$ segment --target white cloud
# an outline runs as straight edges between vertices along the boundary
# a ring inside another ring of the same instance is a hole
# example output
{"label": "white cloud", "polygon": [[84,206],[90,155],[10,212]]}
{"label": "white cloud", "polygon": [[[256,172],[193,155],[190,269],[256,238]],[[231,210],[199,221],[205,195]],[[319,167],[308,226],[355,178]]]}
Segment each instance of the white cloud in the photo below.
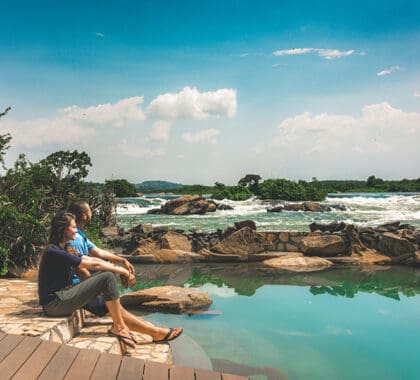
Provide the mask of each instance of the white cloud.
{"label": "white cloud", "polygon": [[420,91],[415,91],[413,95],[416,97],[420,97]]}
{"label": "white cloud", "polygon": [[216,141],[215,137],[219,135],[220,131],[216,129],[210,128],[212,129],[209,129],[194,133],[186,133],[182,134],[182,138],[189,143],[193,143],[206,141],[210,140],[211,143],[215,143]]}
{"label": "white cloud", "polygon": [[312,53],[316,53],[320,56],[324,58],[329,60],[346,56],[352,55],[356,50],[339,51],[341,50],[333,49],[307,48],[294,48],[296,49],[291,49],[274,51],[272,54],[276,56],[297,55]]}
{"label": "white cloud", "polygon": [[136,97],[126,98],[119,101],[113,104],[108,103],[82,108],[74,105],[60,110],[65,116],[65,117],[76,121],[93,125],[111,125],[115,127],[120,128],[126,124],[132,122],[141,122],[145,120],[145,113],[137,106],[143,103],[145,97],[137,96]]}
{"label": "white cloud", "polygon": [[389,68],[381,71],[376,74],[378,76],[383,76],[388,75],[394,72],[401,70],[402,69],[398,66],[394,66]]}
{"label": "white cloud", "polygon": [[298,178],[316,176],[343,178],[347,175],[350,179],[354,175],[368,175],[375,172],[379,175],[383,173],[399,177],[402,173],[415,172],[415,168],[420,164],[417,143],[420,137],[420,113],[404,111],[393,107],[387,102],[369,105],[363,107],[360,117],[348,115],[337,115],[324,113],[314,115],[308,112],[284,119],[278,126],[275,134],[271,140],[255,146],[252,150],[257,154],[261,162],[266,161],[263,165],[269,165],[276,161],[277,170],[290,173],[289,177]]}
{"label": "white cloud", "polygon": [[171,124],[170,122],[166,121],[157,121],[153,126],[151,131],[150,131],[148,136],[151,140],[162,141],[168,141],[169,139],[169,135]]}
{"label": "white cloud", "polygon": [[20,146],[28,148],[33,148],[45,145],[67,145],[75,143],[81,143],[94,136],[96,132],[91,128],[82,126],[70,119],[63,117],[64,118],[48,119],[44,118],[26,121],[20,121],[6,120],[2,126],[5,130],[11,134],[13,138],[13,146]]}
{"label": "white cloud", "polygon": [[106,129],[108,127],[115,127],[119,128],[127,124],[142,122],[145,118],[144,112],[137,106],[143,102],[143,97],[138,96],[130,98],[123,99],[113,104],[102,104],[85,108],[74,106],[70,106],[59,110],[61,116],[53,118],[45,118],[23,121],[5,120],[3,125],[5,129],[13,135],[13,145],[31,148],[45,145],[54,144],[63,145],[82,142],[95,135],[96,128]]}
{"label": "white cloud", "polygon": [[118,143],[117,147],[121,153],[127,156],[134,158],[151,158],[165,155],[165,150],[161,148],[152,148],[139,146],[137,145],[129,144],[127,140],[123,139]]}
{"label": "white cloud", "polygon": [[168,93],[160,95],[149,104],[148,109],[153,117],[164,119],[206,119],[212,117],[227,117],[232,118],[236,113],[237,106],[236,97],[236,90],[230,89],[221,89],[214,91],[200,93],[196,88],[185,87],[178,93]]}
{"label": "white cloud", "polygon": [[95,35],[102,38],[103,36],[104,38],[104,34],[100,32],[96,32]]}

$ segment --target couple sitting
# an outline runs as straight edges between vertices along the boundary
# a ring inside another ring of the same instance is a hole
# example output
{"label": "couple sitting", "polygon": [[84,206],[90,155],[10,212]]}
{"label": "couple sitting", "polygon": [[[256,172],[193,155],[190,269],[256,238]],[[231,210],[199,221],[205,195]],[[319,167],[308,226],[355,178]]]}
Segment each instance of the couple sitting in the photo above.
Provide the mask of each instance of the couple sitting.
{"label": "couple sitting", "polygon": [[[119,274],[124,285],[133,286],[136,282],[133,267],[127,260],[111,253],[98,248],[87,239],[82,231],[92,216],[91,208],[84,202],[75,202],[69,209],[71,213],[61,212],[54,217],[51,223],[49,242],[42,257],[39,270],[38,291],[40,304],[47,315],[53,317],[66,316],[80,308],[85,308],[99,316],[109,314],[114,322],[108,334],[116,337],[125,344],[133,348],[137,342],[132,331],[150,335],[155,343],[165,342],[175,339],[184,331],[180,328],[160,328],[133,315],[121,306],[116,278],[114,274]],[[75,272],[79,275],[82,281],[75,278]]]}

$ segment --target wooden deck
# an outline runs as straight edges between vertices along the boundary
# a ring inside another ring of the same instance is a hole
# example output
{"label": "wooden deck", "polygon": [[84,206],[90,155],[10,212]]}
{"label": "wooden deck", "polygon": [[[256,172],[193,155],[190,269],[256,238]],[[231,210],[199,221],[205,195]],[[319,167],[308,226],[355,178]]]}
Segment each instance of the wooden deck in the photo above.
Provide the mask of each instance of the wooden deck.
{"label": "wooden deck", "polygon": [[46,380],[72,379],[81,380],[87,379],[94,380],[215,380],[244,380],[248,378],[240,376],[178,366],[171,366],[155,362],[129,357],[123,357],[94,350],[80,349],[27,336],[7,334],[0,332],[0,379],[29,380],[35,379]]}

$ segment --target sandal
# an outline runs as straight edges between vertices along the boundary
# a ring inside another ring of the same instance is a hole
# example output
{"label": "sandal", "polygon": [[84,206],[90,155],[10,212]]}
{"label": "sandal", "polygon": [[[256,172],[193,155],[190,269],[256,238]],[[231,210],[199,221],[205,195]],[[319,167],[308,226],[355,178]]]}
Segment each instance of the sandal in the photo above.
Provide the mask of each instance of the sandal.
{"label": "sandal", "polygon": [[135,348],[136,346],[135,340],[133,338],[131,334],[130,335],[130,336],[123,335],[116,333],[115,333],[110,330],[107,331],[109,332],[107,332],[109,336],[116,337],[119,341],[132,348]]}
{"label": "sandal", "polygon": [[153,343],[161,343],[168,342],[177,338],[182,334],[183,330],[182,328],[177,331],[177,329],[173,328],[169,328],[169,330],[167,334],[162,339],[158,340],[153,340]]}

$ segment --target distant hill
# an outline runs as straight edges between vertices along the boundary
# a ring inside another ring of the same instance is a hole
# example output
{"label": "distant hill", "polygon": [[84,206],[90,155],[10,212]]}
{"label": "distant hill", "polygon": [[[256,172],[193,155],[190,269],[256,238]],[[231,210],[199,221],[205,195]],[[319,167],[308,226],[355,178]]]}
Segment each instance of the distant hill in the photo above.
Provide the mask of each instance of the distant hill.
{"label": "distant hill", "polygon": [[181,184],[164,181],[144,181],[144,182],[136,184],[135,185],[137,191],[142,192],[160,191],[164,191],[177,190],[185,186]]}

